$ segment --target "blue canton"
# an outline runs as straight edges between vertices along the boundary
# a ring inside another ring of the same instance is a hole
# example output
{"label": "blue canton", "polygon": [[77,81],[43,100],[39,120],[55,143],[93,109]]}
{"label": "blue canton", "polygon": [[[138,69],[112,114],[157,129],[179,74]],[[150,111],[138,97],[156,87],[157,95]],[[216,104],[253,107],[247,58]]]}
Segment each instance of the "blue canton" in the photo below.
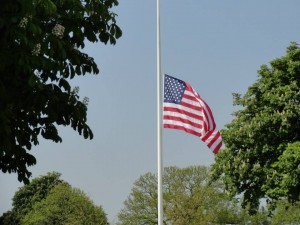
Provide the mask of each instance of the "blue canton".
{"label": "blue canton", "polygon": [[164,102],[179,104],[180,104],[181,100],[182,100],[183,94],[186,88],[186,85],[184,81],[177,79],[168,75],[165,75],[164,80]]}

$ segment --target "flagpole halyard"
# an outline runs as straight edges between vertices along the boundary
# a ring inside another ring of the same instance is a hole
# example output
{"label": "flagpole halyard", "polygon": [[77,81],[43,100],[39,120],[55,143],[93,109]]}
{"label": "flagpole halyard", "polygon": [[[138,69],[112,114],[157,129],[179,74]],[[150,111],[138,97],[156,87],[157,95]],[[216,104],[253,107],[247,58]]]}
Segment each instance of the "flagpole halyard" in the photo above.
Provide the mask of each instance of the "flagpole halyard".
{"label": "flagpole halyard", "polygon": [[157,175],[158,183],[157,189],[158,193],[158,206],[157,204],[158,210],[158,225],[163,225],[163,199],[162,180],[163,164],[162,155],[163,157],[162,150],[162,133],[163,129],[162,120],[162,95],[163,91],[162,86],[161,65],[161,56],[160,29],[160,0],[157,0],[157,166],[158,172],[157,170],[158,177]]}

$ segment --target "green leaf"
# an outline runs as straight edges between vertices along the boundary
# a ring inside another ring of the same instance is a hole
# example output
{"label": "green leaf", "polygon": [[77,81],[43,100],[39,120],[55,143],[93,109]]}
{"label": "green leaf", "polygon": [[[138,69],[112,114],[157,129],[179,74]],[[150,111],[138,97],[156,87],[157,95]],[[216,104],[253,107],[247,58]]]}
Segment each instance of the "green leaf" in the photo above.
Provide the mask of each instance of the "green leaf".
{"label": "green leaf", "polygon": [[63,87],[67,92],[70,92],[71,91],[71,87],[67,81],[63,78],[62,77],[59,81],[59,87]]}
{"label": "green leaf", "polygon": [[113,26],[115,27],[115,35],[116,39],[120,38],[122,35],[122,31],[117,25]]}
{"label": "green leaf", "polygon": [[101,32],[99,36],[100,40],[104,43],[107,44],[108,41],[110,36],[109,35],[109,34],[105,32]]}

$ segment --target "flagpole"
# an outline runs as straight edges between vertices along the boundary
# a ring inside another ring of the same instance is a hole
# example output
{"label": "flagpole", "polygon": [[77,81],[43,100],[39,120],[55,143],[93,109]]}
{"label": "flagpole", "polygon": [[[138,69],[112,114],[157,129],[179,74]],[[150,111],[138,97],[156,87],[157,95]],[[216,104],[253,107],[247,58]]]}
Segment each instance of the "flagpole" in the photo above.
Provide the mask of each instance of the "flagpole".
{"label": "flagpole", "polygon": [[162,92],[163,92],[162,88],[161,67],[161,55],[160,44],[161,46],[160,39],[160,0],[157,0],[157,158],[158,180],[158,185],[157,189],[158,193],[158,210],[158,225],[163,225],[163,200],[162,179],[163,162],[162,157],[162,104]]}

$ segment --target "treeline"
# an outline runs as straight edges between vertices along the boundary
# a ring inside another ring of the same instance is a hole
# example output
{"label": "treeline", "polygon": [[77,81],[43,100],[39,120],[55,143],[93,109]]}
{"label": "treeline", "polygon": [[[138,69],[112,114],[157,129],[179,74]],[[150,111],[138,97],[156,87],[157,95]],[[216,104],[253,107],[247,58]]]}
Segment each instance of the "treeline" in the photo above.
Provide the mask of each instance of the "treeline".
{"label": "treeline", "polygon": [[[296,203],[292,204],[285,200],[278,201],[275,209],[266,204],[260,207],[258,211],[254,214],[250,214],[249,205],[244,208],[241,205],[241,199],[237,198],[231,198],[225,190],[224,183],[220,180],[211,182],[211,171],[209,167],[201,166],[192,166],[187,168],[169,167],[164,169],[163,180],[164,218],[164,224],[169,225],[202,225],[213,224],[224,225],[229,224],[244,225],[248,224],[255,225],[296,225],[300,224],[300,204]],[[56,172],[52,172],[32,180],[29,184],[22,187],[16,192],[12,200],[12,209],[4,213],[0,218],[0,225],[65,225],[69,224],[76,225],[108,225],[109,223],[103,208],[94,204],[92,200],[82,191],[73,187],[68,183],[60,178],[61,174]],[[118,225],[157,225],[157,175],[149,172],[141,176],[134,183],[130,194],[124,203],[123,208],[118,215]]]}

